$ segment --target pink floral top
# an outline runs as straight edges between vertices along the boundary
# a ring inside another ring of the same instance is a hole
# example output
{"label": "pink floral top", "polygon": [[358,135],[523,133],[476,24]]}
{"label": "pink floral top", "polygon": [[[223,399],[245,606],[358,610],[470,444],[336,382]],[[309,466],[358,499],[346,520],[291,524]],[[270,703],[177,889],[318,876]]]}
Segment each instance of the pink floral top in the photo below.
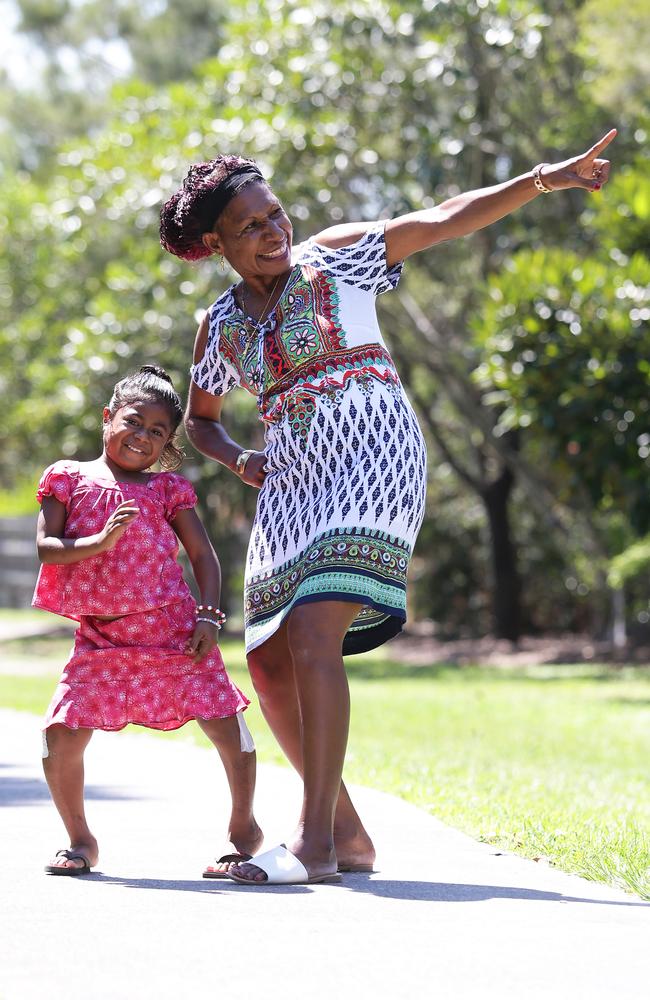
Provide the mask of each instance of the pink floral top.
{"label": "pink floral top", "polygon": [[111,550],[68,565],[41,565],[32,605],[78,621],[81,616],[118,616],[157,608],[186,599],[190,592],[177,559],[179,544],[171,523],[179,510],[193,508],[198,500],[193,488],[184,477],[171,472],[153,473],[145,484],[137,484],[90,477],[80,470],[79,462],[62,460],[55,463],[44,472],[36,495],[40,504],[46,495],[53,496],[66,506],[65,538],[83,537],[98,532],[119,503],[134,498],[141,513]]}

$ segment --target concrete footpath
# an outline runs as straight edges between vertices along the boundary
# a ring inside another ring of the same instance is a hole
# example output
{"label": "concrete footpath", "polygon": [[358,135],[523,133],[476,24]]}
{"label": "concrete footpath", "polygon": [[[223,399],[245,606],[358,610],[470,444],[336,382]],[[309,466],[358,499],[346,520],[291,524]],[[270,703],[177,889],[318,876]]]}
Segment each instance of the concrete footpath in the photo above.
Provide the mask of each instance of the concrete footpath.
{"label": "concrete footpath", "polygon": [[[0,881],[0,997],[4,1000],[132,1000],[163,1000],[194,995],[295,1000],[437,997],[441,1000],[548,1000],[640,1000],[648,995],[650,976],[650,905],[623,893],[481,845],[398,799],[359,787],[354,796],[379,851],[376,874],[346,874],[340,884],[254,889],[228,882],[201,880],[201,870],[218,848],[226,814],[225,780],[215,752],[139,734],[95,734],[86,757],[88,815],[101,847],[100,865],[91,876],[61,879],[43,874],[43,865],[66,841],[41,775],[39,719],[29,715],[0,710],[0,816],[3,848]],[[299,801],[299,784],[291,771],[262,765],[259,772],[257,813],[271,846],[292,829]]]}

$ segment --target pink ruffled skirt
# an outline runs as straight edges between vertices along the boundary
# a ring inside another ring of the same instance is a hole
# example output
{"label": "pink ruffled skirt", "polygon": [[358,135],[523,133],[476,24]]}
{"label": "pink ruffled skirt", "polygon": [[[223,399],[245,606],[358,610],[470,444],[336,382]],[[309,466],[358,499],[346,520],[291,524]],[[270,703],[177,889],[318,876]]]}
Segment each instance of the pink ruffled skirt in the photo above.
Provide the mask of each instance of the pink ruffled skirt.
{"label": "pink ruffled skirt", "polygon": [[245,709],[250,702],[230,679],[218,648],[197,663],[183,652],[186,643],[191,636],[195,625],[194,600],[189,599],[164,607],[128,615],[110,622],[87,616],[80,619],[71,656],[65,667],[45,717],[44,728],[59,723],[75,730],[80,727],[113,731],[122,729],[130,723],[161,730],[174,730],[195,718],[208,719],[229,717]]}

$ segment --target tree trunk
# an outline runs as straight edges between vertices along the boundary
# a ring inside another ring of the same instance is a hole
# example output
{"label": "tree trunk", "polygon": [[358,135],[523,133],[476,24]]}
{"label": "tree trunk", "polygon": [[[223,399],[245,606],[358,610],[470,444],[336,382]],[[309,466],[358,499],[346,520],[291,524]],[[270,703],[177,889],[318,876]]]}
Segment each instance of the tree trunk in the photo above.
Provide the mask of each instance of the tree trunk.
{"label": "tree trunk", "polygon": [[498,477],[480,492],[486,509],[490,531],[490,541],[493,575],[493,608],[494,632],[497,637],[515,641],[521,636],[520,586],[516,563],[516,554],[511,535],[508,508],[509,499],[514,483],[514,476],[510,468],[505,466]]}
{"label": "tree trunk", "polygon": [[625,648],[627,641],[626,619],[625,606],[625,592],[623,587],[612,589],[611,594],[612,621],[611,626],[611,636],[614,647],[618,650]]}

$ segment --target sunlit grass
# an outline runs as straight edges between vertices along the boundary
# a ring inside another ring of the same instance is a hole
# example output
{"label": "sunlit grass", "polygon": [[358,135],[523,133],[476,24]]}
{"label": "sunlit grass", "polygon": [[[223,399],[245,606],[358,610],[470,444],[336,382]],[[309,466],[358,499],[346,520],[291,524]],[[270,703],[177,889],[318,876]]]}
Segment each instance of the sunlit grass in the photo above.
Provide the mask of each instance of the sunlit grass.
{"label": "sunlit grass", "polygon": [[[565,870],[625,888],[650,899],[650,781],[647,764],[650,754],[650,669],[576,665],[508,669],[441,666],[406,668],[381,653],[348,659],[353,714],[346,770],[348,780],[397,794],[477,838],[528,857],[543,858]],[[48,703],[58,671],[70,647],[70,637],[13,641],[2,646],[12,665],[33,663],[35,656],[51,676],[0,676],[0,704],[41,714]],[[247,718],[255,735],[260,761],[285,763],[253,699]],[[223,655],[235,682],[252,697],[240,642],[225,641]],[[194,725],[163,738],[190,739],[203,746],[205,739]]]}

